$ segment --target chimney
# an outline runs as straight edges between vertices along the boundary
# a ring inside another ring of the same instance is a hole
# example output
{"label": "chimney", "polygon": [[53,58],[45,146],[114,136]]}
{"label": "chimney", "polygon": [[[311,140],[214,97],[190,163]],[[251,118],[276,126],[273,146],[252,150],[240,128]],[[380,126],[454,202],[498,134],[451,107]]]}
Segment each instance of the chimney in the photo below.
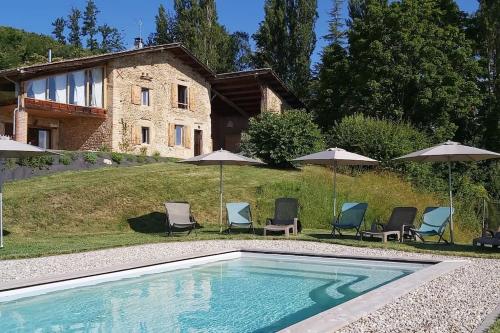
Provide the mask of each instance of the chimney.
{"label": "chimney", "polygon": [[136,37],[134,40],[134,47],[135,49],[139,49],[143,48],[143,41],[141,37]]}
{"label": "chimney", "polygon": [[48,62],[51,63],[52,61],[52,49],[49,49],[48,52]]}

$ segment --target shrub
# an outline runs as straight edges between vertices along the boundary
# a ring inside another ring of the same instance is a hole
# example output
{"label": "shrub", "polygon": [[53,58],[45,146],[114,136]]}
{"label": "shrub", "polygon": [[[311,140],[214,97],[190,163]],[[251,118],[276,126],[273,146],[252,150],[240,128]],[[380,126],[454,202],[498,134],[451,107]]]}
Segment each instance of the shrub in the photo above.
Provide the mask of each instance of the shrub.
{"label": "shrub", "polygon": [[19,165],[29,167],[33,169],[37,168],[40,169],[46,168],[49,166],[53,165],[53,157],[49,155],[43,155],[41,156],[25,158],[20,159],[18,162]]}
{"label": "shrub", "polygon": [[160,152],[156,151],[152,154],[154,155],[152,156],[155,161],[157,162],[159,161],[161,157]]}
{"label": "shrub", "polygon": [[95,164],[97,161],[97,157],[96,153],[92,152],[88,152],[84,154],[84,161],[91,164]]}
{"label": "shrub", "polygon": [[140,155],[136,157],[136,162],[142,164],[146,162],[146,157],[144,155]]}
{"label": "shrub", "polygon": [[146,156],[147,154],[147,147],[141,147],[140,150],[140,155],[142,156]]}
{"label": "shrub", "polygon": [[120,153],[116,152],[112,152],[111,154],[111,158],[115,163],[119,164],[121,163],[123,159],[123,155]]}
{"label": "shrub", "polygon": [[322,136],[311,115],[303,111],[291,110],[280,114],[276,113],[266,112],[250,120],[249,128],[242,138],[241,148],[243,152],[249,155],[258,157],[270,165],[281,167],[291,167],[290,160],[301,155],[308,154],[325,148]]}
{"label": "shrub", "polygon": [[60,156],[59,157],[59,163],[65,165],[70,165],[72,161],[71,155],[66,153]]}

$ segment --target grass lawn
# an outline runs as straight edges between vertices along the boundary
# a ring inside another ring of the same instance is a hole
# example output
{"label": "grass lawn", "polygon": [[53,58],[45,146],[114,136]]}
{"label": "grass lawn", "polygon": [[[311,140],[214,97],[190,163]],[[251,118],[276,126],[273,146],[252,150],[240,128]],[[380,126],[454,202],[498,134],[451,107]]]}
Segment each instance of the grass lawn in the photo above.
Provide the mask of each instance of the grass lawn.
{"label": "grass lawn", "polygon": [[[218,216],[218,167],[198,167],[168,162],[127,168],[108,168],[88,171],[70,172],[8,183],[4,186],[5,248],[0,251],[0,259],[33,257],[92,250],[96,249],[149,243],[203,239],[230,239],[264,238],[247,234],[219,235],[216,223]],[[300,171],[286,171],[266,168],[244,167],[225,167],[225,201],[245,201],[250,203],[257,225],[262,225],[266,218],[273,215],[274,199],[281,196],[298,197],[301,207],[300,218],[305,230],[297,239],[360,246],[388,248],[416,252],[430,252],[451,255],[475,256],[500,258],[500,252],[491,250],[479,250],[467,245],[454,246],[392,243],[384,244],[374,241],[361,242],[353,239],[331,240],[328,227],[332,217],[332,179],[330,170],[318,167],[307,167]],[[377,172],[368,172],[357,176],[339,174],[338,179],[339,202],[352,201],[369,203],[365,228],[376,219],[386,220],[394,206],[416,206],[421,213],[426,206],[439,205],[446,200],[429,193],[421,193],[394,174]],[[185,200],[191,202],[194,215],[203,228],[199,230],[198,235],[164,237],[164,213],[163,202],[168,200]],[[472,225],[457,214],[456,240],[468,245],[478,226]]]}
{"label": "grass lawn", "polygon": [[493,325],[489,328],[488,333],[500,333],[500,318],[498,318]]}

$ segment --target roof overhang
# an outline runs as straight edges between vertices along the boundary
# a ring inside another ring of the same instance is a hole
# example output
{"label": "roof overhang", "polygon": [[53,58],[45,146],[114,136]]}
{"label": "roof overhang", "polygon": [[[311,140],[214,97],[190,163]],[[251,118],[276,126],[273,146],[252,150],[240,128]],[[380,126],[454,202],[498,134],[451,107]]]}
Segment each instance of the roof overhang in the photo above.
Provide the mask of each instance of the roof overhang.
{"label": "roof overhang", "polygon": [[290,91],[284,82],[279,79],[272,69],[266,68],[261,69],[246,71],[218,74],[210,81],[213,90],[222,95],[243,110],[250,114],[255,114],[260,113],[261,101],[262,96],[261,87],[266,86],[270,88],[286,102],[291,108],[304,108],[304,104]]}

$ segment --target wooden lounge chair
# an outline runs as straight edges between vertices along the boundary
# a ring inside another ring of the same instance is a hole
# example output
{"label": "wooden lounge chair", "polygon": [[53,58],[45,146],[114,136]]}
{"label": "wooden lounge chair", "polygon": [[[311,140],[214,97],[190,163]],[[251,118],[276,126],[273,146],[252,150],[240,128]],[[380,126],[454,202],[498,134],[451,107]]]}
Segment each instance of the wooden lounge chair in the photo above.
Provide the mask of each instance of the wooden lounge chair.
{"label": "wooden lounge chair", "polygon": [[298,208],[299,210],[298,200],[294,198],[279,198],[275,200],[275,210],[274,217],[266,219],[266,225],[263,231],[265,237],[267,231],[284,231],[287,238],[291,229],[295,236],[298,232]]}
{"label": "wooden lounge chair", "polygon": [[188,236],[193,229],[196,235],[196,222],[191,212],[190,206],[188,202],[184,202],[180,201],[178,202],[174,201],[172,202],[165,202],[166,215],[166,219],[167,235],[169,236],[173,233],[174,229],[188,229]]}
{"label": "wooden lounge chair", "polygon": [[251,231],[255,234],[251,212],[250,203],[240,202],[238,203],[226,203],[227,215],[227,219],[228,227],[227,232],[230,233],[233,227],[248,227],[248,231],[253,230]]}
{"label": "wooden lounge chair", "polygon": [[336,230],[341,237],[342,235],[340,230],[349,229],[356,229],[356,237],[359,235],[361,226],[364,220],[364,218],[368,205],[367,203],[357,203],[344,203],[338,217],[337,217],[332,225],[332,231],[331,233],[332,237],[336,237]]}
{"label": "wooden lounge chair", "polygon": [[422,224],[420,225],[419,229],[409,229],[413,235],[417,237],[425,243],[424,237],[433,236],[439,236],[438,245],[442,240],[448,245],[448,241],[443,238],[444,233],[446,229],[447,224],[449,223],[450,211],[450,207],[427,207],[424,212]]}
{"label": "wooden lounge chair", "polygon": [[[405,234],[408,234],[410,228],[416,228],[413,224],[417,213],[417,208],[413,207],[398,207],[394,208],[388,221],[386,224],[376,222],[372,224],[372,227],[370,231],[365,231],[361,232],[361,237],[372,237],[381,238],[383,242],[387,241],[388,237],[394,236],[398,240],[402,240]],[[380,226],[380,230],[376,228]]]}
{"label": "wooden lounge chair", "polygon": [[498,248],[500,245],[500,227],[498,227],[497,231],[489,230],[487,229],[483,231],[483,233],[482,237],[476,238],[473,241],[473,246],[479,246],[490,245],[494,248]]}

